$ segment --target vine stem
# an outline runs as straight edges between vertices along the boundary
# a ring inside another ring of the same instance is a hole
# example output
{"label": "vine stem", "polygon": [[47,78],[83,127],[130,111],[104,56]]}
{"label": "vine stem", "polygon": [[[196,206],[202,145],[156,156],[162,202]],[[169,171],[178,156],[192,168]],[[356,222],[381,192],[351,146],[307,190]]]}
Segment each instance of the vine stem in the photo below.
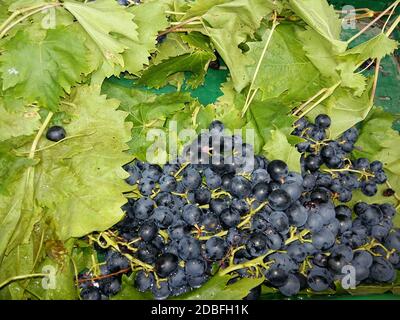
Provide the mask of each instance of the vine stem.
{"label": "vine stem", "polygon": [[369,103],[370,108],[368,109],[371,109],[374,103],[374,102],[377,86],[379,76],[381,59],[377,59],[376,62],[374,77],[372,91],[371,90],[370,105]]}
{"label": "vine stem", "polygon": [[367,30],[381,18],[395,6],[397,6],[400,2],[400,0],[396,0],[395,2],[383,11],[374,19],[362,29],[355,35],[348,40],[347,39],[347,44],[349,44],[361,35]]}
{"label": "vine stem", "polygon": [[[39,8],[32,11],[13,22],[11,23],[12,20],[10,20],[8,24],[1,28],[0,39],[2,39],[11,29],[24,20],[31,16],[44,10],[63,5],[60,3],[54,3],[52,4],[46,5],[39,7]],[[19,15],[17,15],[13,17],[13,19],[18,16]]]}
{"label": "vine stem", "polygon": [[393,7],[388,17],[385,22],[384,26],[382,28],[382,33],[384,33],[384,31],[391,18],[397,7],[397,5],[393,6]]}
{"label": "vine stem", "polygon": [[395,29],[400,22],[400,15],[399,15],[388,30],[386,34],[388,36],[392,35],[391,34]]}
{"label": "vine stem", "polygon": [[244,107],[242,111],[242,118],[243,118],[249,107],[256,94],[257,90],[253,92],[252,92],[254,84],[258,75],[260,69],[270,43],[273,34],[275,29],[279,24],[279,22],[277,22],[277,15],[275,11],[273,15],[273,20],[272,27],[269,34],[261,55],[259,60],[255,71],[253,77],[246,99],[246,101]]}
{"label": "vine stem", "polygon": [[305,116],[308,113],[322,102],[331,96],[336,89],[341,83],[341,80],[331,87],[327,89],[321,97],[320,99],[319,99],[315,102],[299,116],[300,118]]}
{"label": "vine stem", "polygon": [[293,115],[296,115],[303,109],[312,101],[328,90],[328,88],[324,88],[319,91],[313,96],[309,98],[309,99],[296,109],[293,113]]}
{"label": "vine stem", "polygon": [[48,277],[49,275],[50,274],[42,273],[36,273],[32,274],[29,274],[16,276],[9,278],[0,284],[0,289],[5,286],[12,282],[19,280],[22,280],[30,278],[43,277]]}
{"label": "vine stem", "polygon": [[29,159],[33,159],[39,141],[49,123],[53,115],[53,112],[49,112],[45,120],[39,130],[35,138],[31,147],[29,155]]}
{"label": "vine stem", "polygon": [[196,17],[191,18],[176,25],[158,34],[160,35],[157,36],[162,36],[167,34],[171,32],[173,32],[177,29],[179,29],[183,26],[187,25],[195,21],[199,21],[202,22],[202,18],[200,16],[196,16]]}
{"label": "vine stem", "polygon": [[239,269],[242,269],[259,265],[264,263],[263,262],[264,258],[273,253],[277,251],[274,250],[271,250],[265,254],[258,257],[252,260],[244,262],[245,263],[231,265],[227,267],[227,268],[220,271],[219,274],[222,275],[222,276]]}

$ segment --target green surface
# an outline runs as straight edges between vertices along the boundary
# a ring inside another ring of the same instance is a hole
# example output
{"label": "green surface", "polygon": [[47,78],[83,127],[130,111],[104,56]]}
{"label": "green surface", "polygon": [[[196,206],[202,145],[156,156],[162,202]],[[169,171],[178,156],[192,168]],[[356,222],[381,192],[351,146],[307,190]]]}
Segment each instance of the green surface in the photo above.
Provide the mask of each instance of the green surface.
{"label": "green surface", "polygon": [[[387,57],[381,61],[381,71],[376,94],[376,105],[381,106],[387,111],[396,114],[400,114],[400,92],[399,88],[400,72],[398,53],[398,49],[395,56]],[[205,105],[215,102],[222,93],[220,89],[220,85],[225,82],[230,73],[223,66],[221,70],[209,70],[203,85],[194,90],[189,90],[194,98],[198,98],[201,103]],[[337,296],[326,296],[298,297],[297,299],[351,300],[400,300],[400,295],[386,294],[374,295],[353,296],[349,295]],[[347,1],[329,1],[338,9],[347,4],[351,4],[358,8],[363,8],[367,7],[376,11],[383,10],[390,5],[393,1],[373,1],[349,0]],[[135,87],[135,80],[114,77],[106,81],[126,87]],[[353,45],[363,42],[377,34],[380,31],[379,26],[372,28],[356,41]],[[148,89],[153,92],[158,93],[174,92],[177,88],[168,86],[158,90]],[[263,296],[263,299],[280,299],[285,298],[281,295],[277,294],[270,294]],[[343,37],[348,38],[359,30],[351,30],[343,33]],[[393,35],[395,39],[400,39],[400,33],[398,29]],[[358,29],[362,28],[367,22],[364,21],[357,24]],[[400,129],[400,123],[397,123],[395,128]],[[372,74],[374,70],[368,72]]]}

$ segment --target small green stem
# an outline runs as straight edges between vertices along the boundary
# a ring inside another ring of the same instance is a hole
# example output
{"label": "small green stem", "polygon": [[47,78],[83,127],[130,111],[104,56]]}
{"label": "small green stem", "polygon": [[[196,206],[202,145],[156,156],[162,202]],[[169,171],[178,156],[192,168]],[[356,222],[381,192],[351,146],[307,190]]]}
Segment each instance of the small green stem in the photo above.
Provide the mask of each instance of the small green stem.
{"label": "small green stem", "polygon": [[0,284],[0,289],[5,286],[12,282],[20,280],[22,280],[30,278],[44,277],[48,277],[49,275],[50,274],[42,273],[34,273],[36,274],[32,274],[22,275],[16,276],[9,278],[1,283]]}
{"label": "small green stem", "polygon": [[39,130],[35,138],[31,147],[29,155],[29,159],[33,159],[34,157],[37,146],[40,139],[48,125],[53,115],[53,112],[49,112],[45,120]]}

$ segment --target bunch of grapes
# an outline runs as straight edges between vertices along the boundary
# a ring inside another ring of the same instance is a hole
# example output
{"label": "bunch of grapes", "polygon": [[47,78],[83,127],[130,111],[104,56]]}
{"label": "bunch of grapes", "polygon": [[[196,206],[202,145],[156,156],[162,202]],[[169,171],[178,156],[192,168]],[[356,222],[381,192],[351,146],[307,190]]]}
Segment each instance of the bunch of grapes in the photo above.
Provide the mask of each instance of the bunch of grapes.
{"label": "bunch of grapes", "polygon": [[[243,142],[240,136],[225,135],[224,126],[220,121],[214,121],[207,132],[200,134],[194,142],[185,148],[183,155],[174,162],[160,166],[136,160],[123,167],[130,174],[126,181],[133,188],[124,207],[125,218],[109,230],[91,235],[90,239],[106,260],[97,269],[79,274],[82,299],[106,299],[121,291],[121,274],[133,275],[133,285],[139,292],[150,292],[155,299],[165,299],[171,296],[178,296],[200,287],[216,273],[231,275],[230,284],[242,278],[264,277],[266,285],[274,287],[286,296],[292,296],[307,288],[317,292],[335,288],[335,281],[344,278],[343,267],[350,266],[355,269],[356,283],[384,283],[393,281],[400,266],[400,230],[394,230],[392,221],[396,211],[391,204],[368,204],[360,201],[353,209],[344,204],[351,199],[352,191],[359,188],[367,195],[376,194],[372,186],[385,180],[381,162],[375,161],[370,163],[365,159],[351,160],[349,155],[358,136],[357,129],[349,129],[336,141],[326,139],[331,120],[325,115],[319,115],[314,125],[301,118],[296,124],[293,134],[303,137],[307,141],[297,146],[302,154],[303,173],[291,172],[286,163],[280,160],[269,161],[263,156],[255,155],[252,146]],[[253,300],[259,296],[261,289],[257,287],[246,297]]]}

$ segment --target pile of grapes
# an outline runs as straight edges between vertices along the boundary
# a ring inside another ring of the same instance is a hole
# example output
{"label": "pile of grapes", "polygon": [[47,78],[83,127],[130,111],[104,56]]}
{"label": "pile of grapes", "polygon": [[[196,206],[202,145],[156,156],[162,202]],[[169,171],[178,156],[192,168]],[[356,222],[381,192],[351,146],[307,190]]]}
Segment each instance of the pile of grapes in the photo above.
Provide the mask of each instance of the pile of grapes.
{"label": "pile of grapes", "polygon": [[[216,273],[232,275],[232,282],[244,277],[265,277],[265,285],[277,288],[284,296],[292,296],[307,288],[317,292],[335,288],[335,284],[345,275],[343,267],[351,266],[355,272],[357,285],[361,283],[391,283],[400,267],[400,230],[394,230],[392,221],[397,210],[390,204],[369,204],[359,201],[352,209],[344,204],[351,200],[353,191],[359,188],[367,197],[377,193],[377,185],[387,181],[382,163],[378,161],[370,162],[365,158],[355,159],[350,156],[358,136],[357,128],[348,129],[337,141],[329,140],[330,117],[320,114],[313,124],[304,119],[297,120],[293,134],[305,139],[297,147],[301,154],[302,173],[291,172],[286,163],[280,160],[269,161],[263,156],[255,155],[252,146],[243,142],[240,136],[225,135],[223,123],[214,120],[207,132],[200,134],[196,140],[184,150],[183,156],[163,167],[135,160],[123,168],[130,174],[126,182],[133,186],[124,209],[126,217],[111,229],[90,236],[90,240],[105,260],[96,271],[82,272],[79,278],[82,299],[106,299],[121,291],[121,274],[134,275],[133,285],[141,292],[150,292],[155,299],[165,299],[171,296],[178,296],[200,287]],[[252,289],[247,299],[255,299],[260,295],[261,287]]]}

